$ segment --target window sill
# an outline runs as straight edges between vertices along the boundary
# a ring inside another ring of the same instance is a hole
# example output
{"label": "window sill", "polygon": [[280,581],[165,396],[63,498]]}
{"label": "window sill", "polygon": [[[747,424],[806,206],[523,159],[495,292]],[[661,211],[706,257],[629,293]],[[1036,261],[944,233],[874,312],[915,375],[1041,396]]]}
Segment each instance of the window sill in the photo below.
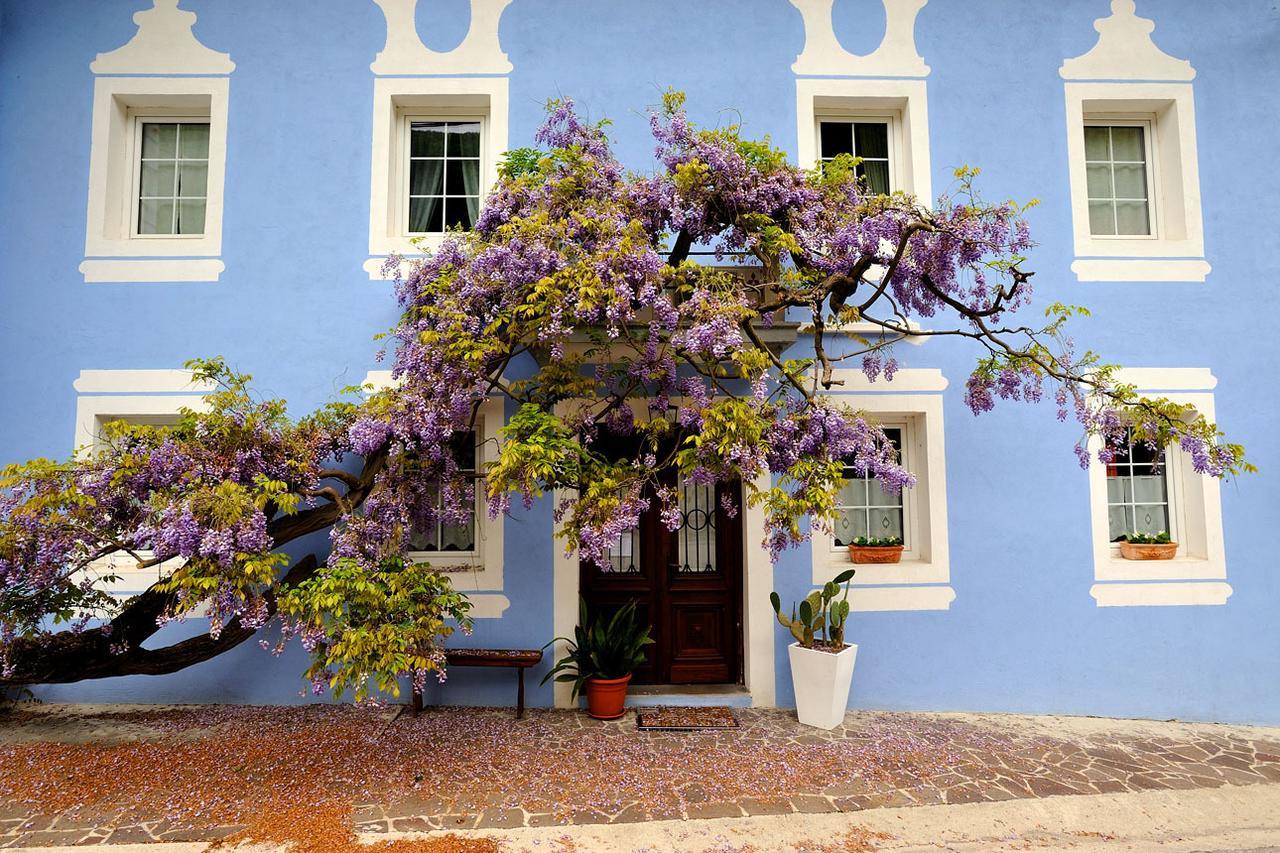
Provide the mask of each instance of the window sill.
{"label": "window sill", "polygon": [[142,283],[165,282],[217,282],[226,265],[216,258],[145,258],[119,259],[89,258],[80,263],[79,269],[87,283],[113,282],[137,282]]}
{"label": "window sill", "polygon": [[1153,258],[1126,257],[1122,258],[1079,258],[1070,265],[1080,282],[1104,281],[1113,282],[1204,282],[1212,267],[1203,258]]}
{"label": "window sill", "polygon": [[949,579],[948,566],[939,562],[914,559],[904,559],[894,564],[854,564],[847,558],[834,553],[824,567],[815,567],[814,583],[819,585],[831,580],[845,570],[854,569],[856,573],[852,581],[853,587],[880,585],[910,585],[947,583]]}
{"label": "window sill", "polygon": [[1221,581],[1181,581],[1177,582],[1132,583],[1097,583],[1091,587],[1090,594],[1095,600],[1098,607],[1168,606],[1224,606],[1233,591],[1230,585]]}
{"label": "window sill", "polygon": [[1103,559],[1095,560],[1095,579],[1101,582],[1124,581],[1202,580],[1214,580],[1226,577],[1225,565],[1218,561],[1204,558],[1178,555],[1173,560],[1128,560],[1118,556],[1109,555]]}

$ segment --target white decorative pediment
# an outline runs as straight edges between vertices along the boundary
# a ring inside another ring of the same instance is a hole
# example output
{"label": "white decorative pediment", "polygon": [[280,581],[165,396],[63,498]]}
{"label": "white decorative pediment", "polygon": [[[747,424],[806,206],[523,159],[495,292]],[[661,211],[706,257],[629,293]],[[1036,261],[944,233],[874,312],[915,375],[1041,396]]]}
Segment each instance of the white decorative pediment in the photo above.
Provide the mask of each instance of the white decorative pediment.
{"label": "white decorative pediment", "polygon": [[832,11],[835,0],[789,0],[803,16],[805,35],[804,48],[791,68],[797,75],[828,76],[904,77],[925,77],[930,70],[916,49],[914,28],[917,15],[929,0],[883,0],[886,22],[883,39],[875,51],[866,55],[856,55],[849,52],[839,43],[833,28]]}
{"label": "white decorative pediment", "polygon": [[1112,0],[1110,16],[1095,20],[1094,28],[1099,34],[1097,42],[1091,50],[1078,57],[1067,59],[1060,68],[1060,76],[1069,80],[1113,80],[1190,81],[1195,77],[1195,71],[1188,60],[1178,59],[1165,53],[1156,46],[1151,37],[1156,24],[1150,19],[1138,17],[1134,0]]}
{"label": "white decorative pediment", "polygon": [[178,9],[178,0],[153,0],[153,8],[135,13],[132,19],[139,29],[128,43],[113,51],[99,54],[90,67],[95,74],[230,74],[236,66],[228,54],[210,49],[201,43],[191,31],[197,19],[196,13]]}
{"label": "white decorative pediment", "polygon": [[370,67],[376,75],[423,75],[508,74],[513,68],[500,44],[498,28],[501,15],[512,0],[471,0],[470,23],[469,30],[459,45],[452,50],[443,52],[430,49],[424,45],[417,31],[415,13],[418,0],[374,0],[384,14],[387,25],[386,43]]}

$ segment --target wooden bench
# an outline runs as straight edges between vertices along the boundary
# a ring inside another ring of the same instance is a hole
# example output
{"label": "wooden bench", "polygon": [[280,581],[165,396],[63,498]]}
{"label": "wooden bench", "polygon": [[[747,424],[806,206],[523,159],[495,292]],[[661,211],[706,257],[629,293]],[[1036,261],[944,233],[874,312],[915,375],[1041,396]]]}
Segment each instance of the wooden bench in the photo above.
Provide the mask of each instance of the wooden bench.
{"label": "wooden bench", "polygon": [[[524,678],[525,670],[540,663],[543,655],[541,650],[513,649],[472,649],[458,648],[445,650],[447,666],[499,668],[517,668],[518,676],[516,719],[522,718],[524,712],[525,690]],[[414,689],[412,697],[412,707],[415,717],[421,710],[423,702],[421,693]]]}

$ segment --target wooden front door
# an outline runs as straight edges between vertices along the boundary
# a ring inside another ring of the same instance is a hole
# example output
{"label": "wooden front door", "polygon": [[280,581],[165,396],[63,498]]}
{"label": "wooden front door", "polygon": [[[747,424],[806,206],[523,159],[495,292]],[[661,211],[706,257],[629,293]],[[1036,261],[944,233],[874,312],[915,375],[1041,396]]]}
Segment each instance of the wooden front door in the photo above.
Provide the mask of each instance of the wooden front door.
{"label": "wooden front door", "polygon": [[[740,683],[742,651],[741,608],[742,567],[741,490],[737,485],[710,486],[680,483],[678,489],[683,523],[673,532],[661,523],[657,509],[646,511],[637,530],[624,534],[611,550],[608,570],[586,562],[580,563],[580,588],[592,613],[610,613],[630,600],[637,600],[639,616],[651,624],[654,642],[647,663],[634,674],[634,683]],[[738,511],[727,513],[721,499],[728,500]]]}

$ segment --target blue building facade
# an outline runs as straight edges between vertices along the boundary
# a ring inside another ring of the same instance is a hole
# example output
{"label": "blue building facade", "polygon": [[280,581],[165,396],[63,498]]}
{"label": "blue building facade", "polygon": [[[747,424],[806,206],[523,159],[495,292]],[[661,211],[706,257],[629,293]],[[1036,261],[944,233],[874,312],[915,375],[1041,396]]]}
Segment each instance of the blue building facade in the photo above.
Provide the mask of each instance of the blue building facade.
{"label": "blue building facade", "polygon": [[[1193,405],[1244,444],[1263,473],[1220,484],[1197,475],[1173,447],[1162,464],[1079,468],[1069,450],[1079,436],[1046,406],[1007,405],[976,419],[961,402],[974,351],[940,338],[896,348],[903,370],[891,386],[850,375],[840,393],[897,430],[919,485],[896,507],[850,496],[846,521],[904,535],[904,562],[858,572],[848,635],[860,648],[850,707],[1066,713],[1280,723],[1280,589],[1270,531],[1280,519],[1280,445],[1267,260],[1280,253],[1280,237],[1267,224],[1280,207],[1274,127],[1280,102],[1280,13],[1268,2],[1205,5],[1182,0],[1064,0],[1055,4],[992,0],[714,0],[700,3],[543,0],[347,0],[343,2],[170,0],[0,2],[0,443],[5,461],[70,454],[111,417],[162,420],[202,396],[180,369],[187,357],[221,355],[301,416],[351,384],[382,381],[372,338],[398,315],[384,260],[429,249],[442,219],[467,221],[505,149],[530,143],[548,97],[571,97],[590,118],[610,118],[615,151],[634,170],[654,169],[646,112],[669,86],[687,91],[691,117],[703,125],[742,123],[745,134],[769,137],[807,167],[844,150],[863,156],[871,180],[930,199],[946,190],[958,165],[980,166],[985,197],[1031,199],[1037,299],[1089,305],[1075,340],[1128,367],[1126,381]],[[441,559],[477,606],[474,645],[534,647],[573,629],[581,573],[553,539],[552,498],[464,533]],[[839,531],[769,563],[757,518],[745,513],[736,576],[735,670],[725,679],[756,705],[793,705],[785,632],[774,622],[767,593],[798,600],[847,563]],[[296,647],[277,659],[250,644],[178,673],[37,689],[51,701],[302,702],[304,655]],[[486,671],[457,671],[427,701],[506,705],[511,685]],[[1171,530],[1180,545],[1176,559],[1162,563],[1122,560],[1113,541],[1119,528]],[[436,152],[445,176],[418,178],[414,132],[441,127],[458,151]],[[551,686],[530,689],[532,704],[568,704]],[[123,571],[122,595],[145,587],[155,576]],[[203,629],[195,620],[163,629],[157,643]],[[484,430],[496,431],[504,415],[500,403],[485,413]],[[323,533],[300,545],[325,551]]]}

